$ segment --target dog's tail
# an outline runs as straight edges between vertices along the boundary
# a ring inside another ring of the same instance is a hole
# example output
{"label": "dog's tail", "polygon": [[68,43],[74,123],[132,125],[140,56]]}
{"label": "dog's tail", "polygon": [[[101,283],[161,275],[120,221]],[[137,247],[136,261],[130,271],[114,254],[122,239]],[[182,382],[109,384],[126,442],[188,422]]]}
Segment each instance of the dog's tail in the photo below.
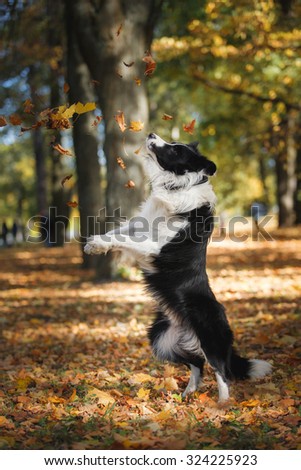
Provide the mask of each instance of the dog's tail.
{"label": "dog's tail", "polygon": [[262,360],[241,358],[233,349],[230,359],[230,370],[232,377],[238,379],[259,378],[263,377],[271,373],[272,367],[268,362]]}

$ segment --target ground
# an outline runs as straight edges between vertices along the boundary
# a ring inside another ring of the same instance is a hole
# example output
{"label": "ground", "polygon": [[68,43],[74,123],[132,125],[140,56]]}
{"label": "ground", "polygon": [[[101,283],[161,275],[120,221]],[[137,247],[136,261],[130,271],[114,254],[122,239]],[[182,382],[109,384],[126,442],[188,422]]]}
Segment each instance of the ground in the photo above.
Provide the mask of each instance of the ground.
{"label": "ground", "polygon": [[236,345],[241,354],[269,361],[273,366],[272,376],[261,380],[234,383],[231,388],[231,401],[224,407],[217,405],[217,386],[212,372],[207,367],[204,387],[183,401],[180,394],[187,384],[189,374],[185,367],[159,363],[152,357],[146,332],[153,315],[153,302],[146,294],[140,281],[129,281],[100,284],[94,283],[94,272],[82,270],[79,245],[69,245],[64,248],[54,248],[26,246],[0,249],[1,272],[0,277],[0,319],[2,334],[0,346],[1,375],[0,404],[0,448],[23,449],[300,449],[300,357],[301,235],[297,229],[273,233],[274,241],[213,242],[209,248],[208,269],[212,287],[220,301],[224,304],[236,338]]}

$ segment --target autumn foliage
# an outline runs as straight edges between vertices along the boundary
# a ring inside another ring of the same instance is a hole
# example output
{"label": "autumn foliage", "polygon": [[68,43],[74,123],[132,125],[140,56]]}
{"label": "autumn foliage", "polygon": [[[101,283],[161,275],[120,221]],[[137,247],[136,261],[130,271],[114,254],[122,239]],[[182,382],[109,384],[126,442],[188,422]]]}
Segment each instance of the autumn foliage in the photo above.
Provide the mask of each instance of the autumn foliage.
{"label": "autumn foliage", "polygon": [[300,448],[299,432],[300,366],[299,357],[301,349],[299,334],[300,326],[301,240],[297,231],[276,232],[276,241],[216,242],[210,245],[208,266],[214,292],[225,305],[241,353],[270,361],[273,365],[273,377],[260,380],[234,383],[231,389],[231,402],[223,409],[217,405],[217,389],[214,374],[207,368],[204,387],[183,401],[180,394],[188,382],[189,372],[185,367],[159,363],[152,357],[146,331],[153,313],[152,300],[145,295],[141,282],[126,282],[97,285],[93,283],[93,273],[88,271],[83,278],[79,246],[73,245],[61,249],[31,248],[0,250],[1,286],[0,296],[2,335],[0,350],[2,369],[0,397],[0,447],[6,449],[291,449]]}

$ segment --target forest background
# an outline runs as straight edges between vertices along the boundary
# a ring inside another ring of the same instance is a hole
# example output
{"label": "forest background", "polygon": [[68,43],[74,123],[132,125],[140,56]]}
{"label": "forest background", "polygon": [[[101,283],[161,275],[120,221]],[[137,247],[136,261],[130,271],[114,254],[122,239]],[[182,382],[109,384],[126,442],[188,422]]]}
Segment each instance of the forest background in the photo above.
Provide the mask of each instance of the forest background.
{"label": "forest background", "polygon": [[[301,60],[300,1],[190,1],[186,3],[164,0],[149,0],[137,5],[132,1],[91,2],[83,0],[59,2],[41,1],[9,1],[1,9],[2,34],[1,39],[2,60],[1,85],[0,206],[1,217],[10,227],[15,219],[27,237],[29,228],[34,230],[35,241],[45,241],[46,228],[51,245],[62,246],[66,240],[66,227],[84,241],[86,236],[104,230],[104,221],[133,216],[148,191],[143,171],[143,143],[148,132],[154,131],[167,140],[199,140],[201,151],[217,163],[218,173],[214,185],[218,198],[217,215],[229,218],[236,215],[250,216],[252,203],[262,204],[263,211],[271,213],[276,224],[289,227],[301,222],[300,78]],[[83,255],[83,266],[96,266],[98,278],[111,278],[117,271],[110,257],[97,259]],[[80,108],[72,105],[79,102],[85,105]]]}

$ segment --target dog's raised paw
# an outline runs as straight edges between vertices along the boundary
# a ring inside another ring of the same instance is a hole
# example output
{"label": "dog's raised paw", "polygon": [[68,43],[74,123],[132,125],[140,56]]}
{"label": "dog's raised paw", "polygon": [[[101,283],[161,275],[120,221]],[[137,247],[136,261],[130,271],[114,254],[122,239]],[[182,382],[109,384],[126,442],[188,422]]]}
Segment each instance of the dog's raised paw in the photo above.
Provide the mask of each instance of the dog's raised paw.
{"label": "dog's raised paw", "polygon": [[84,252],[89,255],[105,253],[110,249],[110,244],[108,241],[104,240],[99,236],[95,236],[90,238],[84,248]]}

